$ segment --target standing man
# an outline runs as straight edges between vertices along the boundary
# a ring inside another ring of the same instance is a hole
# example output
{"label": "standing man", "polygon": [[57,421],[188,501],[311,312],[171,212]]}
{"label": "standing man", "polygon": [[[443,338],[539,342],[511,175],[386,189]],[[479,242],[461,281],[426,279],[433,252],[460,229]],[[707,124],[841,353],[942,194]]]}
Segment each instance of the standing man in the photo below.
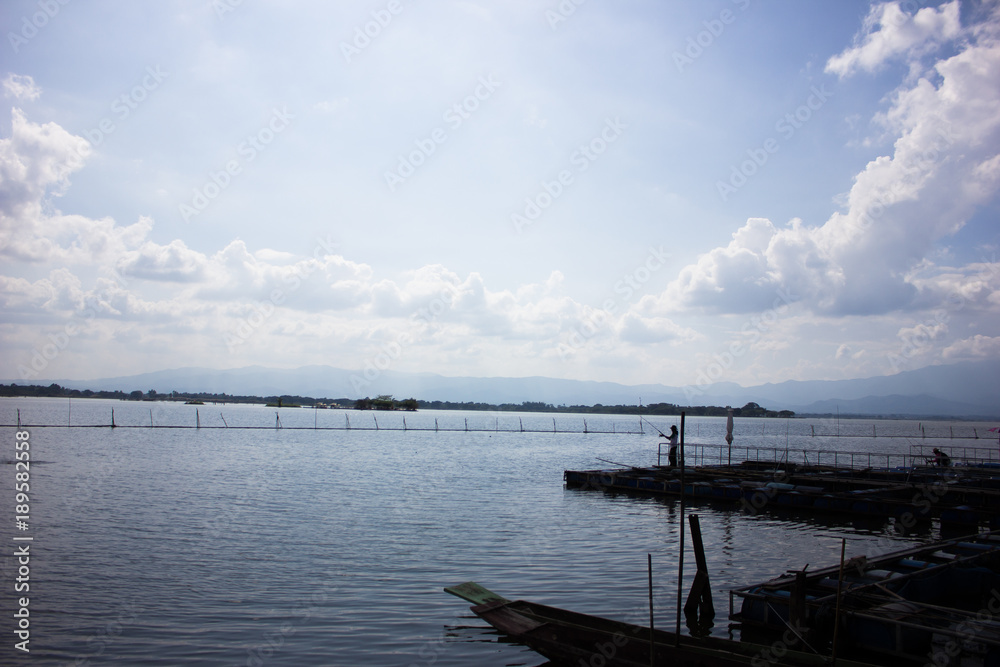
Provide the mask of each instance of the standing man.
{"label": "standing man", "polygon": [[[668,439],[669,444],[668,457],[670,467],[677,467],[678,430],[676,425],[672,425],[669,438]],[[663,433],[660,437],[667,437]]]}

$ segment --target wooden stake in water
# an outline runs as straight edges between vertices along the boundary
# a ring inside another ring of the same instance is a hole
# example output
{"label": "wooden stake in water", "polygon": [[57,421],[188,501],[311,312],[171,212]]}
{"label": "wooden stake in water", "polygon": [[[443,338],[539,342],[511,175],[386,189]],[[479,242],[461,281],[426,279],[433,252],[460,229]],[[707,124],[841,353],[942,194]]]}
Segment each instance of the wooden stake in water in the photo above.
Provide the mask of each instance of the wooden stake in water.
{"label": "wooden stake in water", "polygon": [[648,586],[649,614],[649,632],[650,654],[650,666],[654,667],[655,661],[654,617],[653,592],[651,554],[647,552]]}
{"label": "wooden stake in water", "polygon": [[844,561],[846,545],[846,538],[842,538],[842,545],[838,581],[836,605],[835,606],[835,619],[833,635],[832,664],[836,665],[837,653],[837,646],[840,616],[840,606],[841,602],[844,567]]}
{"label": "wooden stake in water", "polygon": [[680,422],[679,455],[680,465],[680,506],[678,575],[676,613],[675,647],[679,647],[680,642],[683,583],[684,544],[686,531],[684,522],[685,504],[685,464],[684,441],[686,412],[682,411]]}

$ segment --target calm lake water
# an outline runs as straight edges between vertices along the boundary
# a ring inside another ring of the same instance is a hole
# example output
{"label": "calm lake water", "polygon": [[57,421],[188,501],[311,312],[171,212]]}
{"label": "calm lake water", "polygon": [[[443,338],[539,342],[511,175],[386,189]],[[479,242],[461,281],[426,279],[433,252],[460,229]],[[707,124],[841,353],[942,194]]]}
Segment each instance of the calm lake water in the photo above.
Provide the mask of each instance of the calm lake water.
{"label": "calm lake water", "polygon": [[[507,643],[468,611],[468,604],[441,591],[443,587],[472,579],[499,593],[615,618],[647,622],[646,553],[653,555],[657,626],[674,626],[680,506],[674,501],[563,489],[563,470],[608,467],[597,458],[637,465],[655,464],[657,437],[634,417],[535,414],[446,412],[370,413],[228,405],[193,406],[96,400],[0,399],[4,439],[0,460],[13,460],[17,412],[26,424],[72,424],[67,428],[31,427],[30,530],[14,530],[13,465],[4,465],[0,518],[5,545],[0,567],[3,628],[0,664],[81,665],[539,665],[545,661],[523,647]],[[848,537],[848,556],[878,553],[936,535],[937,525],[920,526],[916,535],[900,536],[886,522],[860,523],[823,517],[741,513],[736,507],[688,504],[701,518],[718,617],[712,633],[727,636],[728,589],[809,565],[814,568],[838,561],[841,536]],[[736,419],[736,446],[904,453],[917,444],[996,448],[996,440],[950,440],[954,436],[981,435],[994,424],[893,421]],[[13,583],[17,574],[13,536],[31,536],[30,597],[30,658],[15,650]],[[689,418],[686,442],[722,444],[726,426],[723,418]],[[197,417],[204,429],[90,428],[111,421],[121,426],[194,426]],[[282,429],[243,430],[236,426],[275,426],[278,411]],[[678,419],[651,418],[662,431]],[[687,568],[684,595],[694,574]]]}

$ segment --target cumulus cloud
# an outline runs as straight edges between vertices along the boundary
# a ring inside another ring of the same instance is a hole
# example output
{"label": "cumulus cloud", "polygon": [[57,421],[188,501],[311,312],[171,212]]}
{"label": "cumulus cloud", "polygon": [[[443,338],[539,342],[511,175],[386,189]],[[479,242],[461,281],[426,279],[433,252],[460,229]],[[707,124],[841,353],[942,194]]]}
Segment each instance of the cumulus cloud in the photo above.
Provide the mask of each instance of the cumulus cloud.
{"label": "cumulus cloud", "polygon": [[1000,336],[994,337],[977,334],[972,337],[958,341],[944,349],[943,354],[944,358],[951,360],[991,358],[1000,358]]}
{"label": "cumulus cloud", "polygon": [[29,121],[19,108],[12,109],[11,137],[0,140],[0,256],[10,260],[39,263],[49,261],[68,263],[111,263],[142,242],[152,227],[152,220],[141,219],[132,225],[122,227],[109,218],[94,220],[80,215],[67,215],[51,210],[50,198],[61,194],[69,184],[69,176],[81,168],[90,152],[90,145],[84,139],[71,134],[55,123],[38,124]]}
{"label": "cumulus cloud", "polygon": [[[834,315],[870,315],[917,307],[922,301],[922,291],[933,287],[926,259],[942,239],[956,233],[980,206],[992,200],[1000,188],[1000,91],[1000,41],[996,21],[971,32],[976,36],[959,52],[935,64],[936,79],[924,78],[900,88],[878,120],[897,136],[892,154],[875,158],[856,177],[846,200],[846,209],[833,214],[824,224],[812,228],[797,220],[782,228],[768,220],[752,218],[733,234],[731,242],[706,253],[693,264],[683,268],[661,297],[662,309],[697,308],[713,312],[744,312],[769,308],[778,294],[793,295],[815,313]],[[939,27],[932,34],[952,34],[952,7],[947,5],[920,20]]]}
{"label": "cumulus cloud", "polygon": [[[472,337],[481,345],[487,340],[549,340],[578,320],[587,307],[559,294],[564,277],[557,270],[541,283],[520,286],[516,291],[491,289],[477,272],[462,277],[440,265],[422,266],[394,279],[376,277],[370,266],[342,257],[329,239],[318,239],[314,253],[305,257],[265,248],[252,251],[238,238],[210,255],[190,247],[179,238],[162,245],[149,239],[154,221],[144,216],[131,225],[120,225],[110,218],[95,219],[54,211],[50,199],[69,186],[69,175],[83,167],[90,145],[53,123],[36,124],[17,109],[13,111],[11,137],[0,142],[0,255],[17,262],[68,264],[37,281],[0,276],[4,311],[50,324],[83,316],[87,322],[127,323],[129,335],[142,342],[173,333],[213,335],[219,345],[235,331],[249,328],[266,350],[272,336],[295,335],[361,346],[391,339],[403,331],[413,340],[457,349]],[[671,323],[660,318],[643,324],[663,337],[686,335]],[[85,290],[80,274],[97,266],[111,270]],[[104,327],[102,336],[123,336],[123,330]]]}
{"label": "cumulus cloud", "polygon": [[625,342],[638,344],[657,343],[668,343],[677,344],[694,340],[700,337],[694,330],[680,325],[668,318],[661,317],[645,318],[633,313],[629,313],[623,318],[618,327],[619,339]]}
{"label": "cumulus cloud", "polygon": [[836,74],[841,78],[849,76],[859,70],[873,72],[890,60],[898,57],[913,58],[936,50],[944,43],[961,35],[958,0],[954,0],[939,7],[925,7],[910,15],[901,6],[901,2],[887,2],[872,6],[866,18],[862,29],[855,39],[855,44],[827,61],[826,72]]}
{"label": "cumulus cloud", "polygon": [[182,240],[177,239],[164,246],[147,241],[138,250],[127,252],[118,263],[120,274],[150,280],[157,280],[177,282],[192,282],[201,280],[205,273],[206,258],[203,254],[189,249]]}
{"label": "cumulus cloud", "polygon": [[19,101],[33,101],[39,98],[41,94],[41,90],[35,83],[33,79],[30,75],[20,75],[11,73],[2,81],[5,97],[11,97]]}

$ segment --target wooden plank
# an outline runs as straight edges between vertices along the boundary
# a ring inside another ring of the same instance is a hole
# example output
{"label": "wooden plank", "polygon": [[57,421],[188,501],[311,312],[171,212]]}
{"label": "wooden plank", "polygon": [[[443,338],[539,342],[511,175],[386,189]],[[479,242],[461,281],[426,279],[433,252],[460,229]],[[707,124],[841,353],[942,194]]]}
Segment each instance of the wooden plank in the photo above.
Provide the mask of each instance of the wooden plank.
{"label": "wooden plank", "polygon": [[508,600],[497,594],[474,582],[466,582],[455,586],[444,588],[444,591],[468,601],[476,605],[481,605],[497,601],[508,602]]}
{"label": "wooden plank", "polygon": [[485,609],[481,607],[472,608],[475,613],[498,630],[516,638],[544,625],[545,623],[517,612],[506,605],[501,604],[491,609]]}

